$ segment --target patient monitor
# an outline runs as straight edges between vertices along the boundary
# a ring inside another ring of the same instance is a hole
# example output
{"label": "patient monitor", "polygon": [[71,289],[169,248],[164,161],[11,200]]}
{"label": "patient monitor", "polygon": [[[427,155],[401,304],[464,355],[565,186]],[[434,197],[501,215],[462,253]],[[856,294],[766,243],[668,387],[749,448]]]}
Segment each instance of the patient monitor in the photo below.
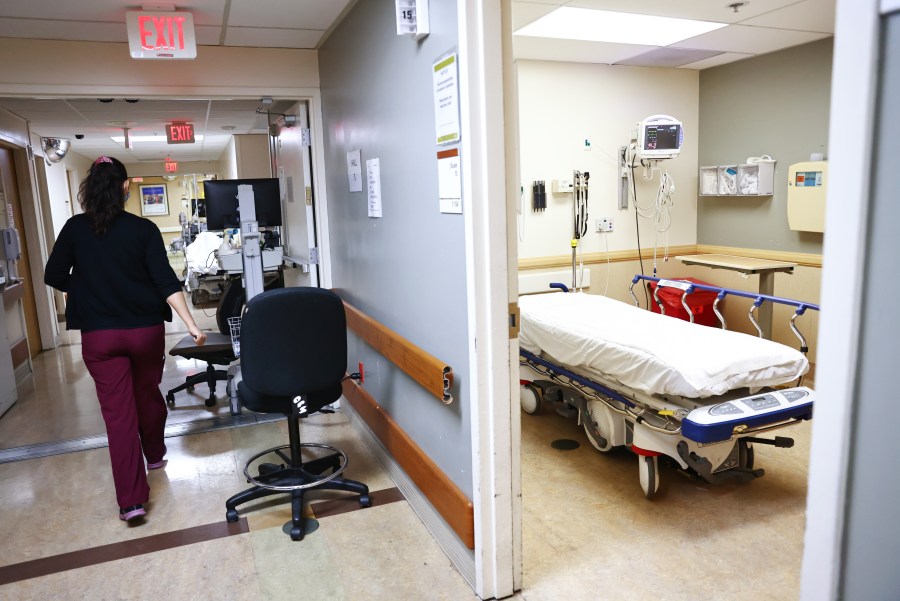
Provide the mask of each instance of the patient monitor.
{"label": "patient monitor", "polygon": [[637,124],[635,156],[643,160],[656,160],[669,159],[677,157],[683,142],[683,127],[681,122],[668,115],[652,115]]}

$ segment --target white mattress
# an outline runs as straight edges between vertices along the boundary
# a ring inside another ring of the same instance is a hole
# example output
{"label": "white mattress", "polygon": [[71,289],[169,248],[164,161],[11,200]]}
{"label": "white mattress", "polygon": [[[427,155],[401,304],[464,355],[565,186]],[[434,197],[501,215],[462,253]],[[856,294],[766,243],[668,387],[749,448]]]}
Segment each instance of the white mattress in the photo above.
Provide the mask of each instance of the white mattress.
{"label": "white mattress", "polygon": [[519,337],[521,348],[533,353],[548,355],[565,367],[603,374],[627,387],[653,394],[670,394],[694,398],[718,395],[742,387],[756,388],[790,382],[808,371],[808,361],[802,353],[784,345],[745,334],[700,325],[652,312],[598,295],[578,293],[551,293],[519,297],[521,319]]}

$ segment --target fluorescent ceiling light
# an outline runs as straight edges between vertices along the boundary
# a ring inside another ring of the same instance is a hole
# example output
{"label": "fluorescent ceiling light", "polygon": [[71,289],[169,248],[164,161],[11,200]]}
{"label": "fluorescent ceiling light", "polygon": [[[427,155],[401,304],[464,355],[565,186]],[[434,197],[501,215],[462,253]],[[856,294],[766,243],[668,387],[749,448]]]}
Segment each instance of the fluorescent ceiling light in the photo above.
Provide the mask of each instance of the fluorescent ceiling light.
{"label": "fluorescent ceiling light", "polygon": [[561,7],[515,32],[515,35],[641,45],[664,46],[724,27],[725,23],[702,21],[638,14],[566,7]]}
{"label": "fluorescent ceiling light", "polygon": [[[156,142],[167,143],[167,138],[163,135],[153,135],[135,136],[133,135],[128,137],[131,142]],[[125,140],[124,136],[115,136],[110,138],[117,143],[124,144]],[[198,134],[193,137],[197,141],[201,141],[204,139],[204,135]]]}

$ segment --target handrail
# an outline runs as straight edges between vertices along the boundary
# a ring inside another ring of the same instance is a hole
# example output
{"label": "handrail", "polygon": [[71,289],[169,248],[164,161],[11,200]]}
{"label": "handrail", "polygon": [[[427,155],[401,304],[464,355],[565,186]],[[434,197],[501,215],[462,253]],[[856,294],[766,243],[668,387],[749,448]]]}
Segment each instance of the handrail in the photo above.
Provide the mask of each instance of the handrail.
{"label": "handrail", "polygon": [[635,284],[641,280],[656,282],[657,286],[654,292],[654,297],[662,313],[666,312],[663,305],[658,299],[658,289],[665,286],[672,287],[682,290],[681,302],[687,312],[690,321],[693,322],[693,314],[687,305],[687,297],[696,290],[703,290],[716,292],[717,296],[713,309],[723,328],[726,328],[725,318],[718,310],[718,303],[728,295],[737,296],[754,300],[748,313],[748,317],[762,339],[763,333],[754,313],[764,302],[768,302],[796,307],[790,323],[791,330],[800,341],[800,350],[804,353],[809,352],[806,339],[796,326],[796,318],[804,314],[808,309],[819,311],[820,307],[816,304],[758,293],[751,293],[739,290],[701,284],[679,280],[672,280],[638,274],[633,277],[629,290],[636,306],[641,306],[633,289]]}
{"label": "handrail", "polygon": [[450,391],[453,383],[453,372],[451,367],[344,301],[348,328],[397,366],[430,393],[445,404],[453,403],[453,397]]}

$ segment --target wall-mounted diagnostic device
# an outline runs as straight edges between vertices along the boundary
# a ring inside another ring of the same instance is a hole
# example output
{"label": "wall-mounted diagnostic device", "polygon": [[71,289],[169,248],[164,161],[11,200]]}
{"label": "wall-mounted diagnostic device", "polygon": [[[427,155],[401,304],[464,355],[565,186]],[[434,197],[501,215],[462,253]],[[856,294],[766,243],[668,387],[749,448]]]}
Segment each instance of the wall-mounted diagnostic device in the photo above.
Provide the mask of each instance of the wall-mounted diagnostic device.
{"label": "wall-mounted diagnostic device", "polygon": [[788,219],[790,230],[816,232],[824,232],[826,191],[828,178],[828,162],[823,160],[797,163],[789,166],[788,171],[787,204]]}
{"label": "wall-mounted diagnostic device", "polygon": [[21,259],[21,247],[18,232],[14,228],[0,229],[0,236],[2,236],[2,244],[3,258],[8,261],[15,261]]}
{"label": "wall-mounted diagnostic device", "polygon": [[639,159],[648,160],[658,160],[675,158],[679,154],[683,141],[683,127],[681,122],[668,115],[653,115],[638,123],[637,130],[635,154]]}

